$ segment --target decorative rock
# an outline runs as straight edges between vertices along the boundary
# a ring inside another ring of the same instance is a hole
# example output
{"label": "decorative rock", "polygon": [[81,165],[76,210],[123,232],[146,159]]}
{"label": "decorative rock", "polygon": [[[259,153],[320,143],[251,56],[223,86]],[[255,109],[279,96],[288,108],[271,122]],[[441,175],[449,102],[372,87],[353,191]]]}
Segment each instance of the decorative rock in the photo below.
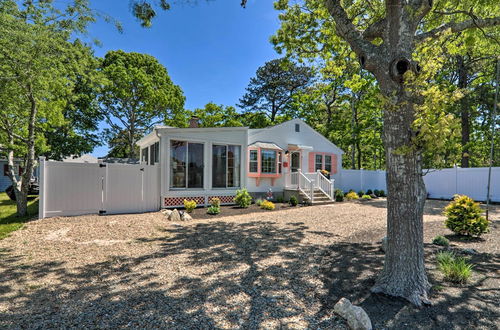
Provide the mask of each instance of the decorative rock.
{"label": "decorative rock", "polygon": [[181,220],[184,221],[188,221],[192,220],[192,218],[187,212],[183,212],[182,217],[181,215]]}
{"label": "decorative rock", "polygon": [[349,300],[345,298],[341,298],[334,306],[334,310],[338,315],[347,320],[349,327],[354,330],[371,330],[372,328],[371,320],[365,311],[361,307],[353,305]]}
{"label": "decorative rock", "polygon": [[169,209],[165,209],[161,211],[166,217],[169,217],[172,212],[173,211]]}
{"label": "decorative rock", "polygon": [[476,250],[472,248],[466,248],[461,251],[464,253],[470,255],[474,255],[478,254],[477,250]]}
{"label": "decorative rock", "polygon": [[383,237],[385,238],[382,238],[381,243],[381,250],[384,252],[386,252],[387,248],[388,241],[387,237]]}
{"label": "decorative rock", "polygon": [[170,214],[168,217],[168,220],[173,221],[181,221],[181,216],[178,210],[176,209],[174,209]]}

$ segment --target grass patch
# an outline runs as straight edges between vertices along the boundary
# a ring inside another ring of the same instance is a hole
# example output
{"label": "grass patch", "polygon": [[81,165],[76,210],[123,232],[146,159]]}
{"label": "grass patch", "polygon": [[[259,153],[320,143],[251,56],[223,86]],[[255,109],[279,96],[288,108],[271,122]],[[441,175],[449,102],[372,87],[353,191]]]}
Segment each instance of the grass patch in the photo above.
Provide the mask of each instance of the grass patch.
{"label": "grass patch", "polygon": [[464,257],[456,256],[452,253],[447,251],[442,251],[444,252],[439,252],[436,256],[437,261],[439,270],[444,274],[444,279],[447,281],[459,284],[465,284],[469,280],[472,275],[472,271],[473,265],[468,262]]}
{"label": "grass patch", "polygon": [[34,198],[28,201],[28,215],[23,217],[18,217],[17,215],[16,202],[10,200],[6,193],[2,192],[0,195],[0,239],[5,238],[10,233],[21,228],[25,222],[38,214],[38,199]]}

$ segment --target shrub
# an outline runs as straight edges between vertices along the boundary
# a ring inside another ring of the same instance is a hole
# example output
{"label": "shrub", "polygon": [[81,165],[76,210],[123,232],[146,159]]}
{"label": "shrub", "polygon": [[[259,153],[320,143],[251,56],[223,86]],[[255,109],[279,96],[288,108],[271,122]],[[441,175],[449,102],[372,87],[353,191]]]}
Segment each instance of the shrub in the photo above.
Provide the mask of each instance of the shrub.
{"label": "shrub", "polygon": [[274,203],[270,201],[264,200],[260,206],[261,209],[269,210],[273,210],[275,209],[275,205]]}
{"label": "shrub", "polygon": [[219,198],[215,197],[210,200],[210,202],[211,206],[215,207],[220,208],[221,202]]}
{"label": "shrub", "polygon": [[368,195],[373,199],[377,199],[378,197],[378,196],[374,194],[370,194],[372,195]]}
{"label": "shrub", "polygon": [[373,193],[378,197],[380,197],[380,191],[376,189],[375,189]]}
{"label": "shrub", "polygon": [[297,197],[292,195],[290,198],[290,201],[289,202],[291,206],[296,206],[298,205],[298,201]]}
{"label": "shrub", "polygon": [[380,190],[379,193],[379,197],[386,197],[385,191],[384,190]]}
{"label": "shrub", "polygon": [[252,198],[248,192],[247,189],[240,189],[242,190],[237,190],[234,200],[237,205],[242,208],[249,208],[247,207],[251,204]]}
{"label": "shrub", "polygon": [[212,215],[216,215],[220,213],[220,207],[218,207],[213,205],[211,206],[207,209],[207,213]]}
{"label": "shrub", "polygon": [[441,235],[439,235],[435,237],[432,242],[433,244],[441,246],[449,246],[449,240],[443,236]]}
{"label": "shrub", "polygon": [[457,234],[469,236],[479,236],[484,233],[488,232],[488,228],[489,224],[485,217],[481,215],[482,211],[479,204],[469,197],[464,195],[455,195],[454,199],[445,209],[444,214],[447,218],[445,222],[446,227]]}
{"label": "shrub", "polygon": [[197,203],[193,200],[188,200],[184,199],[184,206],[187,212],[190,213],[197,207]]}
{"label": "shrub", "polygon": [[373,193],[374,192],[370,189],[369,188],[366,192],[366,195],[372,195]]}
{"label": "shrub", "polygon": [[276,202],[279,203],[283,203],[284,202],[284,198],[282,196],[278,196],[276,199]]}
{"label": "shrub", "polygon": [[369,195],[365,195],[367,194],[363,195],[362,196],[361,198],[365,200],[367,200],[371,199],[371,196]]}
{"label": "shrub", "polygon": [[255,202],[256,205],[260,207],[264,200],[260,198],[258,198]]}
{"label": "shrub", "polygon": [[355,200],[359,199],[359,197],[357,193],[353,191],[350,192],[345,196],[347,200]]}
{"label": "shrub", "polygon": [[361,197],[366,194],[365,193],[363,190],[359,190],[361,191],[358,191],[357,195],[358,193],[358,197]]}
{"label": "shrub", "polygon": [[455,256],[453,253],[445,251],[446,252],[439,252],[436,256],[437,261],[439,270],[444,274],[444,279],[451,282],[461,284],[465,284],[470,278],[472,274],[473,265],[468,262],[465,258]]}
{"label": "shrub", "polygon": [[338,202],[342,202],[344,199],[344,193],[343,191],[339,189],[335,189],[334,195],[335,197],[335,201]]}

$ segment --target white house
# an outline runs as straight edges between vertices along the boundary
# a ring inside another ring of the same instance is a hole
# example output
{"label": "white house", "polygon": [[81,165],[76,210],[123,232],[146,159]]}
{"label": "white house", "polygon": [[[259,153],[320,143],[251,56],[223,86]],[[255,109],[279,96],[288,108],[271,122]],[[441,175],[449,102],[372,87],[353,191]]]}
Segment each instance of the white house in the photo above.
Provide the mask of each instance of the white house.
{"label": "white house", "polygon": [[[0,192],[4,192],[12,183],[8,175],[8,163],[7,159],[0,159],[0,168],[2,172],[1,171],[0,180]],[[14,161],[15,167],[15,173],[18,175],[22,175],[23,172],[22,161],[23,160],[17,159]]]}
{"label": "white house", "polygon": [[159,164],[161,188],[161,207],[173,207],[182,205],[184,199],[193,199],[198,203],[207,205],[212,197],[219,197],[224,204],[232,203],[237,189],[246,188],[254,196],[264,195],[271,189],[274,196],[296,194],[313,201],[333,200],[333,181],[318,171],[325,170],[335,179],[340,169],[343,151],[313,129],[300,119],[295,119],[275,126],[262,129],[249,129],[245,127],[233,127],[199,128],[195,118],[189,128],[177,128],[165,126],[158,126],[148,135],[137,142],[141,150],[140,157],[141,163],[150,165]]}

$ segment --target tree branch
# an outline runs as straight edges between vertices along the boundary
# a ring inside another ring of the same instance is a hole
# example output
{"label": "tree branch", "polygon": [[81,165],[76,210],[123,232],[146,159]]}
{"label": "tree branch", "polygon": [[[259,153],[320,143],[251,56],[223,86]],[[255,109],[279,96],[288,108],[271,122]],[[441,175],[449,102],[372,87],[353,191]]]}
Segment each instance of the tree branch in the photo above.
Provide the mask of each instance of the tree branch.
{"label": "tree branch", "polygon": [[386,19],[384,18],[382,19],[377,21],[372,24],[362,33],[362,37],[366,40],[373,40],[377,38],[383,38],[383,34],[384,34],[387,23]]}
{"label": "tree branch", "polygon": [[467,20],[465,21],[456,23],[452,22],[444,24],[430,31],[418,34],[415,38],[415,42],[421,42],[429,38],[436,38],[442,33],[449,30],[453,33],[461,32],[468,29],[477,28],[482,28],[496,26],[500,25],[500,17],[492,17],[494,18],[476,19]]}

